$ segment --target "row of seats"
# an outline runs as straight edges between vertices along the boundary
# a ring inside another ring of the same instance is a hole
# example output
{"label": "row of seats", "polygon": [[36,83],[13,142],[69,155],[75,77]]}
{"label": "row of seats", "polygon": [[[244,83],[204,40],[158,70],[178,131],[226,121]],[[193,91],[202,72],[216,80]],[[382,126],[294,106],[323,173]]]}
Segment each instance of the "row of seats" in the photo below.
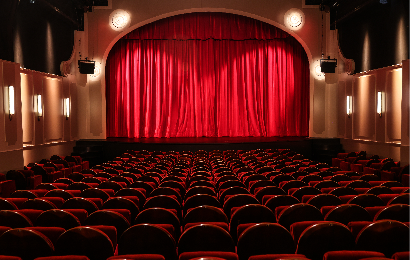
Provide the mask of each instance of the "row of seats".
{"label": "row of seats", "polygon": [[89,161],[83,161],[80,156],[65,156],[65,157],[54,155],[49,159],[44,159],[37,163],[31,163],[20,170],[9,170],[6,174],[0,173],[0,197],[7,197],[16,190],[29,189],[33,189],[43,182],[46,183],[55,181],[56,179],[69,176],[72,172],[78,172],[84,169],[89,169]]}
{"label": "row of seats", "polygon": [[[237,255],[239,259],[247,259],[254,255],[277,254],[300,254],[309,259],[321,259],[326,252],[345,250],[352,251],[356,250],[378,252],[385,257],[392,257],[396,252],[408,251],[408,227],[401,222],[389,220],[384,220],[371,223],[359,223],[364,227],[356,239],[345,225],[330,221],[306,221],[294,223],[291,227],[292,233],[279,224],[266,222],[242,224],[238,229],[240,235],[236,246],[228,231],[216,224],[196,224],[183,231],[177,243],[165,225],[143,224],[137,224],[126,229],[118,239],[116,230],[110,222],[103,225],[78,226],[68,230],[58,227],[51,227],[1,228],[4,232],[0,237],[0,254],[7,255],[17,255],[24,259],[31,259],[42,256],[61,255],[73,254],[86,256],[90,259],[106,259],[114,255],[116,247],[119,255],[136,254],[159,254],[168,259],[177,259],[178,255],[180,259],[188,253],[210,251],[224,255],[228,253]],[[293,243],[298,235],[298,244]]]}
{"label": "row of seats", "polygon": [[[249,256],[277,252],[273,250],[267,250],[266,241],[260,241],[256,244],[265,244],[265,248],[258,250],[258,245],[250,245],[257,238],[264,238],[259,232],[266,232],[272,225],[289,235],[294,249],[285,252],[291,254],[303,252],[303,231],[318,226],[344,227],[353,239],[350,247],[339,245],[345,249],[354,249],[362,246],[362,242],[358,243],[360,234],[353,235],[353,226],[358,230],[361,223],[363,230],[386,222],[408,230],[408,210],[408,204],[399,203],[408,199],[408,188],[391,182],[387,183],[373,178],[368,180],[358,179],[356,174],[308,160],[288,150],[258,150],[254,151],[239,151],[183,153],[170,153],[138,151],[130,151],[112,161],[89,170],[84,169],[79,172],[72,172],[65,178],[56,179],[53,183],[43,184],[31,190],[18,190],[0,204],[12,207],[3,210],[8,214],[12,212],[24,215],[24,211],[35,210],[42,211],[32,222],[36,227],[39,219],[52,215],[75,215],[69,211],[85,211],[87,217],[65,230],[82,229],[80,225],[97,225],[114,226],[118,233],[114,245],[118,239],[118,252],[113,245],[113,251],[122,254],[135,253],[135,248],[130,251],[125,250],[128,239],[123,238],[136,226],[145,226],[137,230],[149,229],[153,226],[162,230],[172,239],[174,245],[170,251],[173,257],[183,257],[185,253],[199,252],[203,249],[214,252],[230,252],[242,259],[248,259],[247,251]],[[205,234],[212,233],[209,237],[210,242],[223,239],[224,235],[215,235],[213,230],[221,231],[232,241],[234,250],[225,248],[220,250],[198,240],[207,237]],[[366,215],[366,219],[339,219],[335,221],[326,217],[333,211],[333,216],[356,214]],[[322,246],[325,250],[319,253],[305,252],[305,258],[318,259],[330,249]],[[369,197],[381,199],[384,204],[360,206]],[[150,251],[138,253],[158,253],[158,244],[153,242],[145,246]],[[248,240],[247,229],[257,227],[256,237]],[[388,251],[383,253],[390,257],[401,248],[393,247],[394,252]],[[407,218],[392,220],[405,215],[407,206]],[[368,217],[370,211],[375,212],[374,217]],[[95,224],[92,219],[105,220]],[[192,242],[185,250],[184,247],[187,242]],[[54,222],[52,226],[57,227],[59,222]],[[355,221],[357,225],[346,226]],[[378,206],[378,211],[369,209]],[[56,248],[57,255],[63,253]],[[40,209],[40,204],[48,206]],[[325,238],[328,242],[334,238]],[[340,179],[342,175],[348,178]]]}
{"label": "row of seats", "polygon": [[332,158],[332,166],[339,167],[343,170],[350,171],[354,171],[359,173],[368,174],[374,174],[380,176],[381,180],[386,181],[397,181],[401,182],[406,185],[409,183],[409,165],[406,165],[400,168],[400,162],[395,162],[390,158],[380,158],[378,155],[366,156],[366,151],[360,151],[356,152],[344,153],[339,153],[336,158]]}

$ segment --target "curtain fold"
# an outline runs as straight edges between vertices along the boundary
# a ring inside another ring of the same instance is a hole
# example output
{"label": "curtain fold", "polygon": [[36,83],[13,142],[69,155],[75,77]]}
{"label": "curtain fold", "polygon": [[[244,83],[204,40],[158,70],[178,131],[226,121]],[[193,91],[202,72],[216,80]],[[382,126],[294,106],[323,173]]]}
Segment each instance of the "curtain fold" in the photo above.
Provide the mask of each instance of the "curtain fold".
{"label": "curtain fold", "polygon": [[[139,28],[118,41],[109,54],[106,64],[107,136],[135,138],[146,137],[213,137],[232,136],[308,136],[309,122],[309,63],[303,48],[295,39],[276,27],[245,17],[229,14],[196,13],[168,18]],[[232,28],[222,26],[222,23],[231,24]],[[190,28],[180,28],[181,23]]]}

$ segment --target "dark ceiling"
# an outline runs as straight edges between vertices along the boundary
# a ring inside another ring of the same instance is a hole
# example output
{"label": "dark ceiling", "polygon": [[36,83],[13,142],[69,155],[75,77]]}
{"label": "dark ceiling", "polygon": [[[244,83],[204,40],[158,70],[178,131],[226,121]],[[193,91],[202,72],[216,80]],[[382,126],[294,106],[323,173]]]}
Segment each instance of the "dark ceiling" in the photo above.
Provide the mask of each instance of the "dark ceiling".
{"label": "dark ceiling", "polygon": [[318,5],[321,10],[326,12],[330,12],[331,16],[331,24],[332,30],[338,23],[342,23],[353,14],[363,13],[365,17],[370,14],[364,10],[370,7],[377,5],[389,5],[392,0],[305,0],[305,5]]}
{"label": "dark ceiling", "polygon": [[108,0],[63,0],[65,1],[57,0],[19,0],[22,1],[27,1],[32,4],[41,5],[45,7],[45,8],[49,8],[53,10],[58,13],[67,20],[74,24],[78,30],[83,30],[84,24],[83,25],[84,12],[91,12],[93,6],[108,6]]}

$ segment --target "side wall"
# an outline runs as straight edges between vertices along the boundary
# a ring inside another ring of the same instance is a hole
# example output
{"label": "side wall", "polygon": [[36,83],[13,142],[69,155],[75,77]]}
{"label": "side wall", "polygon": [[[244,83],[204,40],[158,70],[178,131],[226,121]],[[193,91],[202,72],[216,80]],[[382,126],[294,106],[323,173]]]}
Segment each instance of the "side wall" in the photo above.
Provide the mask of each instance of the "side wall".
{"label": "side wall", "polygon": [[[401,161],[402,165],[409,164],[409,61],[408,59],[401,64],[354,75],[342,75],[339,80],[338,95],[337,103],[338,109],[338,137],[340,137],[345,150],[349,152],[364,150],[370,155],[377,155],[392,158],[396,161]],[[352,96],[353,102],[353,112],[351,116],[347,116],[346,109],[346,96]],[[377,113],[377,92],[382,92],[382,111],[381,116]]]}
{"label": "side wall", "polygon": [[[30,162],[37,162],[45,158],[49,158],[54,154],[65,156],[71,154],[73,147],[75,143],[78,126],[74,116],[66,118],[63,113],[63,98],[69,97],[71,101],[71,113],[77,113],[76,106],[77,101],[76,90],[76,86],[68,84],[68,78],[19,68],[19,64],[0,60],[0,86],[2,91],[0,91],[0,121],[3,122],[0,128],[0,136],[4,137],[0,142],[0,172],[4,173],[12,169],[21,169]],[[8,106],[9,102],[8,95],[8,86],[14,86],[15,92],[15,114],[10,117]],[[42,96],[42,102],[43,114],[40,118],[37,114],[36,102],[35,98],[38,94]]]}

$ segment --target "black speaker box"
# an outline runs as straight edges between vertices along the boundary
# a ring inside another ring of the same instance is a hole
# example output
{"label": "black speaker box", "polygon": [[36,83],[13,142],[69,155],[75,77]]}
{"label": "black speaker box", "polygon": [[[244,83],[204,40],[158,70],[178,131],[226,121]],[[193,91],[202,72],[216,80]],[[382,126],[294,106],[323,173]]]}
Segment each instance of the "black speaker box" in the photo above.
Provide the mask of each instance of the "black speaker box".
{"label": "black speaker box", "polygon": [[335,69],[337,65],[337,60],[333,59],[329,60],[330,59],[321,59],[320,64],[321,68],[321,72],[324,73],[335,73]]}
{"label": "black speaker box", "polygon": [[79,68],[79,72],[82,74],[94,74],[95,64],[95,62],[93,61],[83,60],[79,60],[78,62]]}

